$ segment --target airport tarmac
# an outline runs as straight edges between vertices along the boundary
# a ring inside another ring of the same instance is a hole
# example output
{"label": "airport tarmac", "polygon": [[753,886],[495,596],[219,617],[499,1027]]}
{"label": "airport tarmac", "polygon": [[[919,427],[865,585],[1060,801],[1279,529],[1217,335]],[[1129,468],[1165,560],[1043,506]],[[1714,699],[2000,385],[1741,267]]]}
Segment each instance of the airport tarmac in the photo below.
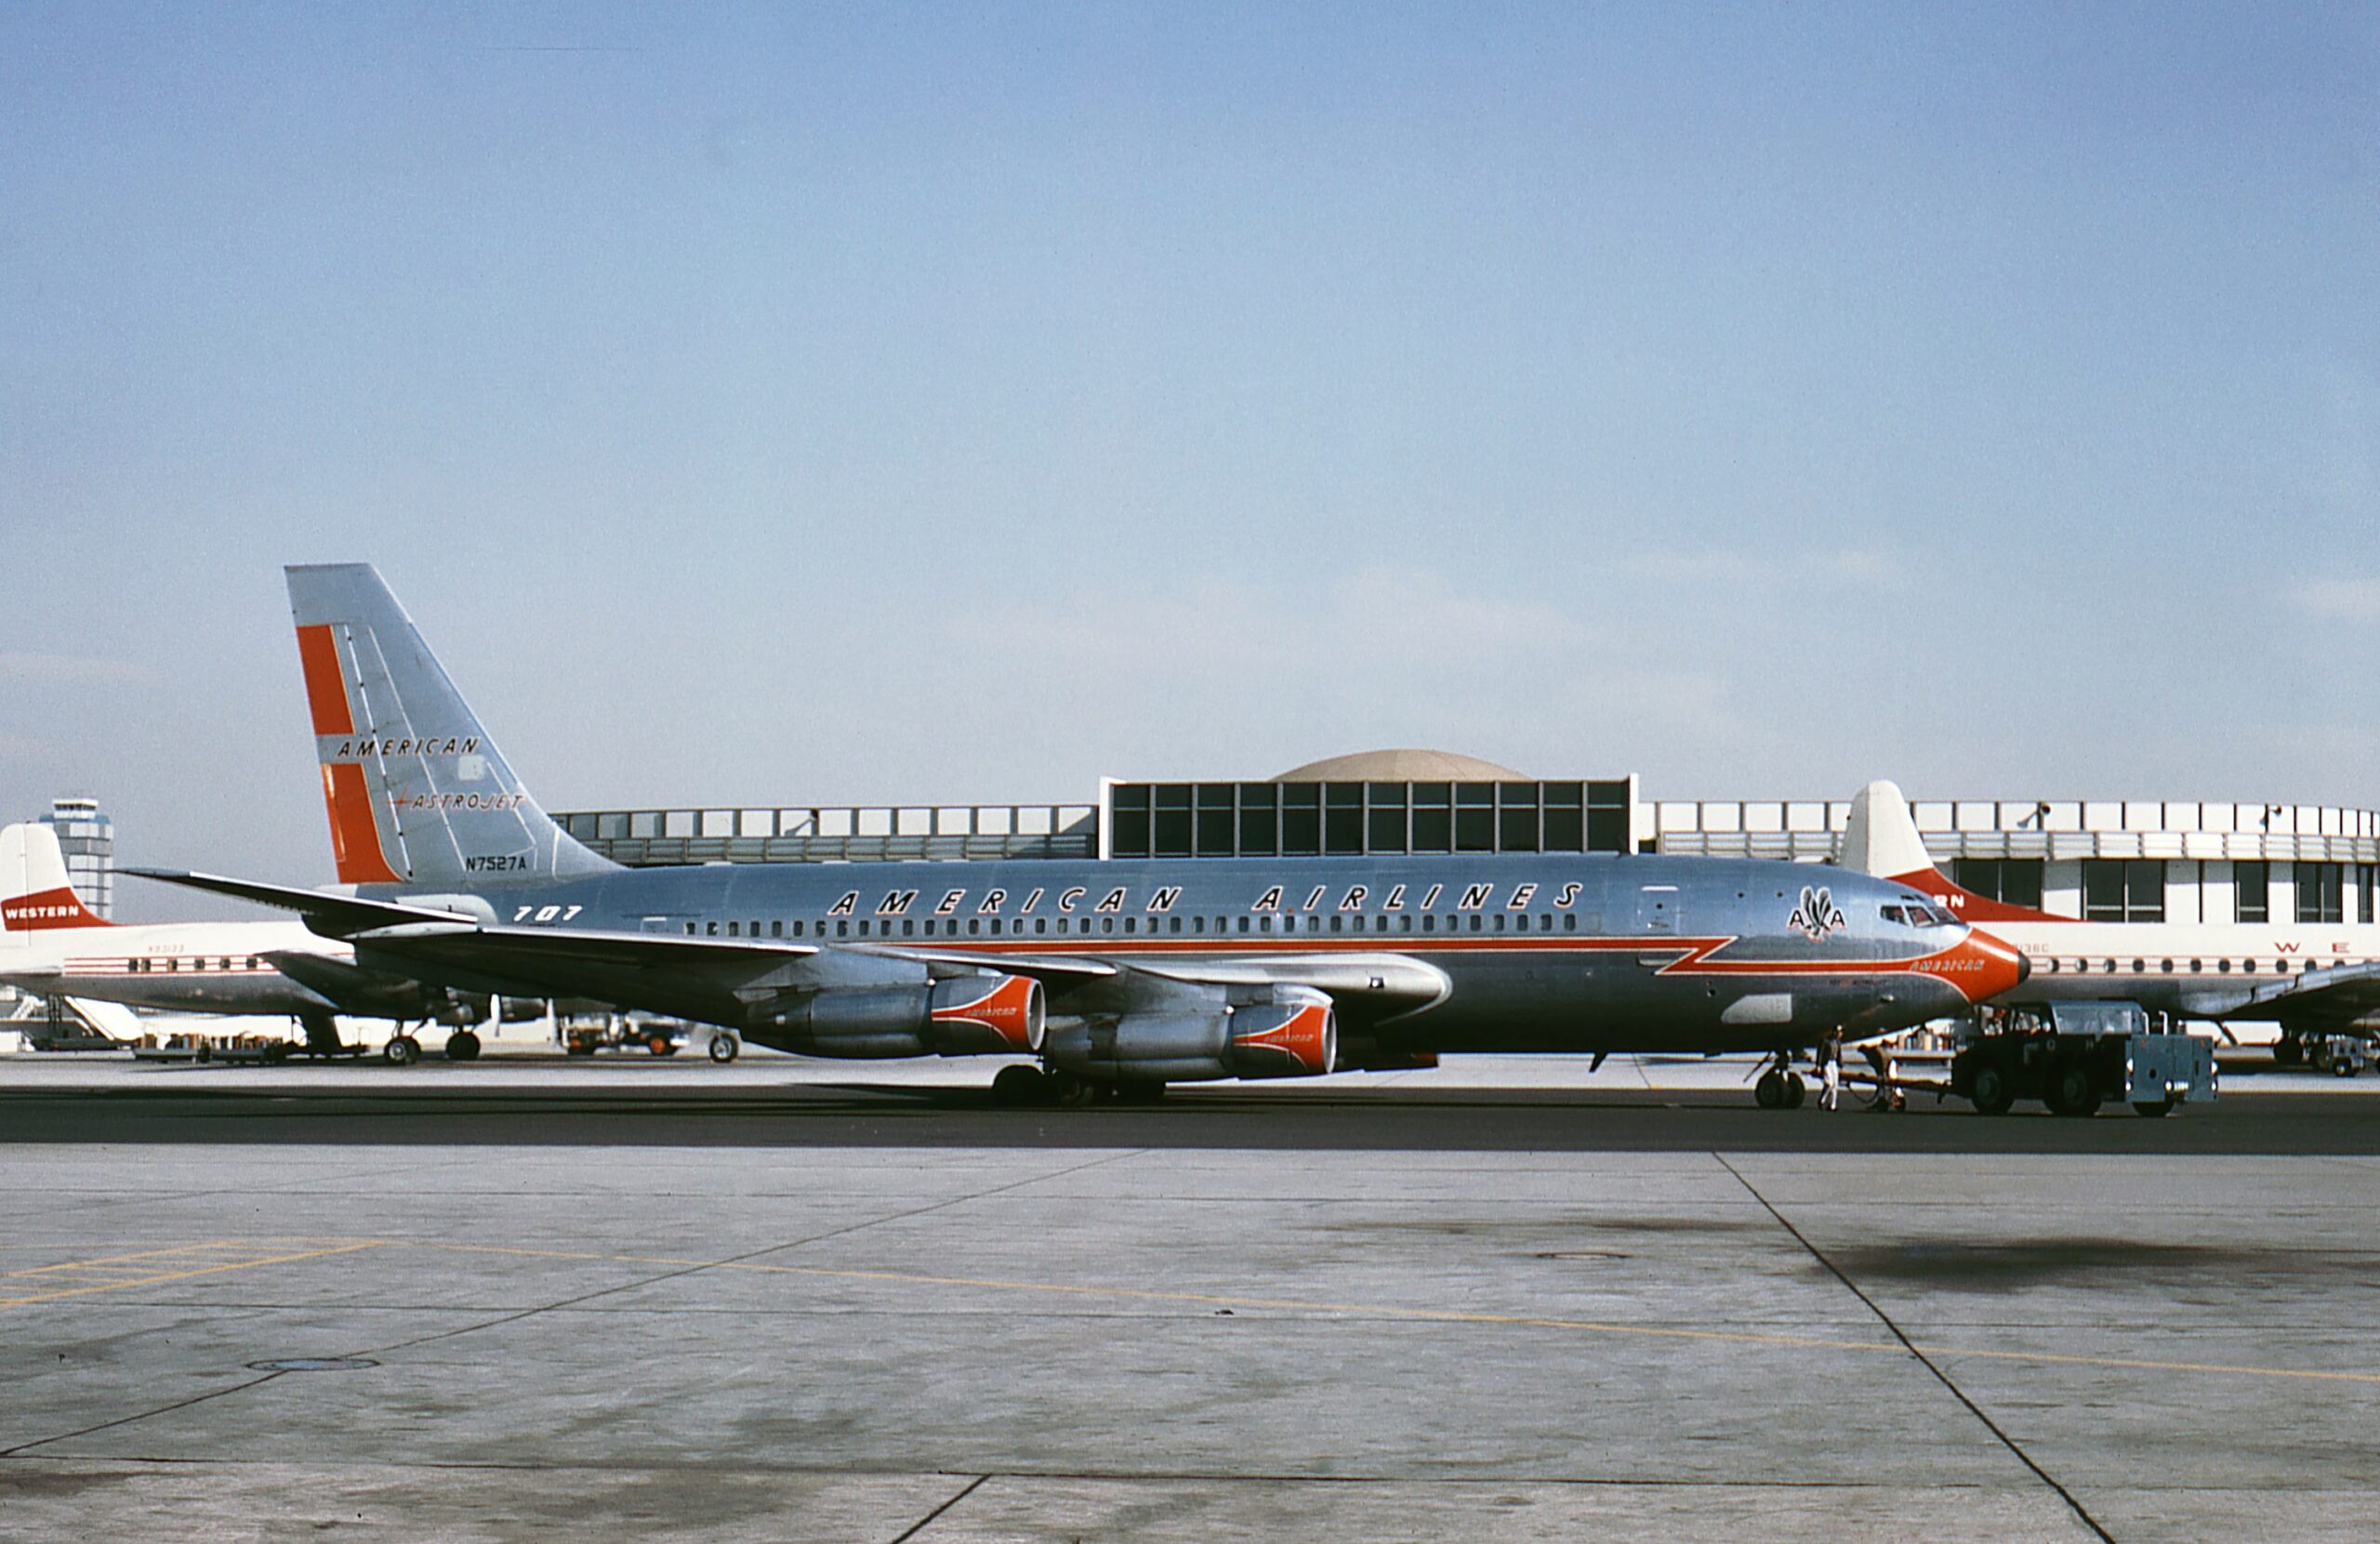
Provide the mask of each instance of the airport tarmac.
{"label": "airport tarmac", "polygon": [[998,1112],[961,1089],[809,1078],[757,1060],[726,1069],[618,1063],[506,1069],[507,1087],[466,1087],[476,1068],[185,1069],[8,1061],[0,1085],[0,1537],[859,1539],[1558,1538],[2327,1538],[2380,1537],[2380,1103],[2353,1094],[2241,1092],[2162,1121],[1747,1112],[1739,1089],[1396,1087],[1292,1097],[1208,1090],[1150,1111]]}

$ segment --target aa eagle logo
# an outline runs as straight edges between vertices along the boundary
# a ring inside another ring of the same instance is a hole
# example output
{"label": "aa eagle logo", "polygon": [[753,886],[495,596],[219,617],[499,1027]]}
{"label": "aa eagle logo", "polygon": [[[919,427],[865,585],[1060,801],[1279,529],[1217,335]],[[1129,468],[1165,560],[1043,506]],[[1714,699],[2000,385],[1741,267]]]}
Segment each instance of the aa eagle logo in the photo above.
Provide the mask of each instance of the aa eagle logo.
{"label": "aa eagle logo", "polygon": [[1821,941],[1833,932],[1848,926],[1844,912],[1832,902],[1830,888],[1804,886],[1798,904],[1788,917],[1788,929],[1803,933],[1813,941]]}

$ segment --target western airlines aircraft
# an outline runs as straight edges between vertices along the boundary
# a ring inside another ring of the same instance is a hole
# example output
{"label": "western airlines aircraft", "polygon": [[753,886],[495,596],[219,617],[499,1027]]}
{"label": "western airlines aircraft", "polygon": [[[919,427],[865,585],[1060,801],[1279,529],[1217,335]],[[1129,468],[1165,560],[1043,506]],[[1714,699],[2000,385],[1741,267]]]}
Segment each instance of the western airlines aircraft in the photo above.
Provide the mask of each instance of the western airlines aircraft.
{"label": "western airlines aircraft", "polygon": [[2380,1019],[2380,928],[2368,923],[2093,923],[2000,902],[1968,892],[1938,871],[1896,785],[1881,781],[1864,787],[1852,805],[1838,859],[1844,868],[1894,880],[1973,922],[1983,922],[2031,961],[2029,978],[2005,999],[2013,1004],[2080,1000],[2126,1000],[2181,1018],[2278,1023],[2282,1032],[2275,1058],[2287,1065],[2300,1060],[2306,1036],[2360,1030]]}
{"label": "western airlines aircraft", "polygon": [[1867,1036],[1963,1010],[2016,983],[2022,958],[1903,885],[1777,862],[1551,853],[1110,862],[1028,861],[620,868],[572,840],[532,798],[373,568],[330,564],[286,571],[340,879],[360,894],[318,893],[216,877],[133,871],[297,910],[316,931],[351,944],[360,965],[482,993],[577,996],[734,1027],[761,1045],[823,1057],[999,1054],[1039,1059],[1001,1072],[995,1088],[1014,1099],[1154,1096],[1169,1082],[1432,1064],[1438,1052],[1765,1051],[1789,1076],[1792,1055],[1832,1033]]}
{"label": "western airlines aircraft", "polygon": [[[480,1006],[465,996],[357,965],[350,946],[318,936],[298,922],[266,920],[141,925],[112,925],[87,910],[71,887],[56,833],[45,823],[25,823],[0,827],[0,980],[33,993],[157,1009],[217,1014],[287,1014],[303,1024],[311,1055],[343,1052],[335,1014],[422,1022],[435,1018],[458,1026],[478,1021]],[[467,1061],[478,1053],[479,1039],[469,1028],[456,1027],[447,1041],[448,1057]],[[398,1036],[404,1044],[390,1059],[409,1062],[418,1049],[412,1036]]]}

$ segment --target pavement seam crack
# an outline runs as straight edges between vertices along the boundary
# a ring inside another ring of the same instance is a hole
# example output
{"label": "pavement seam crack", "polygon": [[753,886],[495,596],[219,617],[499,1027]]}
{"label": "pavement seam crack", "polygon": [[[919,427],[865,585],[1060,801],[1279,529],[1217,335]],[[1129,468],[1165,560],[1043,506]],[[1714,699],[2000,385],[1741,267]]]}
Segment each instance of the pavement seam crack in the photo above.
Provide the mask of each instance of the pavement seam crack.
{"label": "pavement seam crack", "polygon": [[2095,1536],[2108,1544],[2115,1544],[2114,1537],[2064,1485],[2057,1481],[1976,1402],[1928,1353],[1911,1339],[1895,1320],[1798,1228],[1761,1191],[1723,1155],[1714,1152],[1711,1155],[1815,1260],[1867,1308],[1875,1318],[1979,1423],[2030,1471],[2051,1489]]}
{"label": "pavement seam crack", "polygon": [[906,1544],[923,1530],[971,1496],[992,1478],[989,1473],[977,1475],[967,1485],[895,1537],[890,1544]]}
{"label": "pavement seam crack", "polygon": [[627,1291],[637,1290],[726,1266],[749,1263],[765,1256],[845,1235],[876,1226],[932,1213],[1029,1185],[1064,1177],[1104,1164],[1140,1155],[1146,1150],[1134,1149],[1108,1153],[1098,1158],[978,1191],[834,1229],[810,1236],[766,1246],[742,1254],[698,1262],[421,1337],[346,1353],[364,1356],[382,1355],[515,1323],[541,1314],[563,1311]]}
{"label": "pavement seam crack", "polygon": [[0,1450],[0,1458],[9,1458],[28,1454],[33,1448],[72,1440],[186,1408],[269,1382],[284,1376],[284,1372],[275,1371],[237,1384],[205,1392],[146,1411],[95,1424],[76,1431],[39,1439]]}

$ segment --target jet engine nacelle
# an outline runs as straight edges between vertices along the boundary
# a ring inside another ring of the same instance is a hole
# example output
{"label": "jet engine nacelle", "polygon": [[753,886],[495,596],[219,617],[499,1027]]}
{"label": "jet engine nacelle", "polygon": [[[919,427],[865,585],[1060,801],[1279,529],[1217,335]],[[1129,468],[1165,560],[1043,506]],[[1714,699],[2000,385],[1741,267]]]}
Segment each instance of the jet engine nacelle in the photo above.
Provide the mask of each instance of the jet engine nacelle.
{"label": "jet engine nacelle", "polygon": [[851,1058],[891,1058],[926,1055],[1031,1054],[1043,1047],[1045,1016],[1044,996],[1039,983],[1028,978],[985,973],[908,986],[829,989],[761,1013],[749,1027],[753,1039],[823,1055]]}
{"label": "jet engine nacelle", "polygon": [[1220,1079],[1321,1076],[1335,1070],[1337,1041],[1335,1016],[1329,996],[1307,987],[1276,987],[1261,1001],[1204,1010],[1143,1012],[1071,1025],[1051,1034],[1044,1054],[1052,1064],[1083,1076],[1119,1082],[1200,1081]]}

